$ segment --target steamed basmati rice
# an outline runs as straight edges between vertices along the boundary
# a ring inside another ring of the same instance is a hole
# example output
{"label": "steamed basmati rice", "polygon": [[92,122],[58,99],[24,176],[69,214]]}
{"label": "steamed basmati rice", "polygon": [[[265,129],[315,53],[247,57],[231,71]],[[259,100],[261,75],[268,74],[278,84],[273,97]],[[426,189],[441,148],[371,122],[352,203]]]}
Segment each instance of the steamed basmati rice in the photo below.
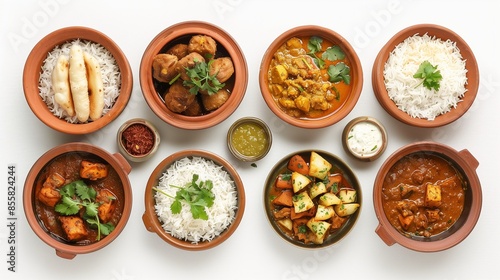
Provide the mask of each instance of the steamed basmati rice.
{"label": "steamed basmati rice", "polygon": [[157,188],[175,197],[176,193],[178,189],[170,186],[184,186],[192,181],[193,174],[198,174],[200,181],[212,180],[213,184],[213,192],[215,196],[214,203],[210,208],[206,208],[208,220],[193,219],[189,206],[184,202],[182,202],[182,211],[178,214],[173,214],[170,209],[173,199],[159,192],[155,192],[155,210],[164,230],[168,233],[177,238],[191,242],[195,244],[202,241],[210,241],[219,235],[231,224],[235,217],[237,206],[237,193],[235,185],[229,174],[220,166],[209,160],[199,157],[186,158],[175,161],[164,173],[159,180],[159,184]]}
{"label": "steamed basmati rice", "polygon": [[[431,120],[438,116],[447,112],[456,107],[458,102],[460,102],[466,91],[465,85],[467,83],[465,63],[455,42],[448,40],[444,41],[438,38],[432,37],[426,34],[422,36],[417,34],[408,38],[401,43],[397,45],[390,55],[385,65],[384,72],[384,82],[390,99],[394,101],[398,108],[414,118],[421,118]],[[421,63],[427,60],[441,72],[442,78],[439,91],[430,90],[423,86],[416,86],[422,81],[413,77]]]}
{"label": "steamed basmati rice", "polygon": [[65,55],[69,57],[69,50],[73,44],[77,44],[81,46],[83,51],[87,52],[93,56],[98,60],[102,76],[104,88],[104,106],[103,115],[107,113],[112,107],[119,94],[121,83],[121,77],[119,68],[114,57],[108,50],[98,43],[80,40],[74,40],[55,47],[47,56],[43,63],[39,80],[39,93],[41,97],[47,105],[49,109],[54,115],[71,123],[79,123],[76,116],[72,117],[68,116],[63,108],[62,108],[55,102],[51,79],[53,70],[60,55]]}

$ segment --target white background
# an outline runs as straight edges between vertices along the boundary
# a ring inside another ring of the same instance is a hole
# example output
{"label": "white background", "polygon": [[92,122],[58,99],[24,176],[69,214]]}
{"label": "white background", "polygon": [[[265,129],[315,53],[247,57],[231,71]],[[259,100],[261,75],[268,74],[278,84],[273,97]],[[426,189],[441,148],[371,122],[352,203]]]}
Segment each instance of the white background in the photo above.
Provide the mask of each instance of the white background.
{"label": "white background", "polygon": [[[415,1],[392,0],[364,1],[292,1],[209,0],[157,1],[74,1],[41,0],[37,1],[0,1],[0,79],[1,99],[0,213],[0,274],[3,279],[189,279],[405,279],[498,279],[499,238],[500,234],[498,203],[500,195],[498,175],[499,141],[498,131],[500,120],[498,91],[500,87],[499,31],[500,19],[496,1]],[[110,245],[95,253],[77,256],[72,260],[62,259],[33,233],[25,218],[22,206],[22,190],[25,177],[34,162],[46,151],[60,144],[73,141],[85,141],[101,147],[112,153],[118,152],[115,142],[116,131],[123,122],[133,117],[143,117],[154,123],[161,132],[162,141],[158,153],[146,163],[133,164],[130,176],[134,197],[132,213],[123,233]],[[480,163],[477,171],[483,187],[483,205],[481,217],[471,235],[460,245],[439,253],[418,253],[397,245],[387,246],[374,231],[378,223],[373,209],[372,194],[373,181],[380,166],[387,157],[399,147],[418,140],[430,140],[446,143],[457,150],[468,149]],[[73,25],[81,25],[97,29],[111,37],[127,55],[134,74],[134,86],[130,102],[119,118],[100,131],[84,136],[65,135],[49,128],[39,121],[27,106],[22,89],[22,72],[26,58],[32,47],[43,37],[54,30]],[[166,27],[185,20],[202,20],[218,25],[232,35],[240,45],[248,61],[249,79],[247,92],[239,108],[227,120],[212,128],[198,131],[187,131],[170,126],[154,115],[143,99],[138,78],[141,57],[150,40]],[[466,40],[476,55],[481,75],[479,93],[473,107],[459,120],[444,127],[433,129],[418,129],[403,124],[390,117],[376,101],[371,85],[371,68],[378,51],[398,31],[412,24],[435,23],[451,28]],[[291,127],[275,117],[264,103],[258,84],[259,65],[265,50],[275,37],[293,27],[308,24],[322,25],[334,30],[351,42],[360,57],[364,73],[364,86],[357,106],[344,120],[328,128],[309,130]],[[227,242],[212,250],[193,252],[176,249],[145,229],[141,219],[144,209],[144,189],[149,176],[158,163],[169,154],[188,148],[211,150],[229,160],[237,169],[245,185],[247,201],[244,217],[238,229]],[[351,233],[338,244],[325,250],[311,251],[296,248],[280,239],[272,230],[264,215],[262,197],[263,184],[274,163],[287,154],[303,149],[322,149],[341,156],[354,169],[362,186],[364,203],[360,219]],[[226,131],[234,121],[243,116],[256,116],[266,121],[273,131],[274,144],[268,156],[257,163],[257,168],[235,160],[226,148]],[[343,127],[350,120],[363,114],[378,118],[388,129],[389,144],[385,153],[375,162],[363,163],[351,158],[343,151],[340,139]],[[17,260],[15,273],[7,271],[7,241],[10,234],[7,227],[7,167],[10,163],[17,165]]]}

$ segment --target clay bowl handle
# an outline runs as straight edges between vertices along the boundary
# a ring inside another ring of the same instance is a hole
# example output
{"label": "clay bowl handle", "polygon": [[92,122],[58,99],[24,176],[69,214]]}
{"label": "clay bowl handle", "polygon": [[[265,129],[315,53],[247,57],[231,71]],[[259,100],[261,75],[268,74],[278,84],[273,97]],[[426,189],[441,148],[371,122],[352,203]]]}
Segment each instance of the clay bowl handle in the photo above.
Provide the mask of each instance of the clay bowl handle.
{"label": "clay bowl handle", "polygon": [[63,251],[56,250],[56,255],[62,258],[71,260],[72,259],[77,255],[72,253],[67,252],[63,252]]}
{"label": "clay bowl handle", "polygon": [[474,170],[476,170],[479,165],[479,163],[477,159],[466,149],[459,151],[458,153],[462,159],[464,159],[470,167]]}
{"label": "clay bowl handle", "polygon": [[386,245],[391,246],[396,243],[395,241],[384,227],[380,224],[379,224],[376,229],[375,231],[379,236],[386,244]]}
{"label": "clay bowl handle", "polygon": [[153,223],[150,218],[147,214],[146,212],[145,212],[142,217],[143,222],[147,230],[151,232],[154,232],[153,225]]}

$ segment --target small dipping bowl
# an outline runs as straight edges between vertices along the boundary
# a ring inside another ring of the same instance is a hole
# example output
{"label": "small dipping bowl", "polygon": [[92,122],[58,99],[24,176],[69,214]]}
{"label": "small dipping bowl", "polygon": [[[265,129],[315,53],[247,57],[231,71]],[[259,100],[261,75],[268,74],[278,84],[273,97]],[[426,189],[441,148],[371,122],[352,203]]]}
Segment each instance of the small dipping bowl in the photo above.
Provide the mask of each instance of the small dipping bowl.
{"label": "small dipping bowl", "polygon": [[244,117],[234,122],[227,132],[227,144],[229,149],[233,156],[242,161],[250,162],[259,160],[265,157],[269,151],[272,145],[272,134],[270,129],[267,124],[260,119],[253,117]]}
{"label": "small dipping bowl", "polygon": [[342,143],[345,151],[357,159],[364,161],[373,161],[380,157],[385,150],[387,146],[388,139],[386,131],[383,125],[377,120],[371,117],[365,116],[358,117],[350,121],[344,128],[342,136]]}
{"label": "small dipping bowl", "polygon": [[126,121],[119,129],[117,135],[117,143],[119,150],[127,160],[134,162],[142,162],[152,157],[152,155],[156,152],[160,142],[160,137],[158,132],[154,125],[145,119],[140,118],[136,118]]}

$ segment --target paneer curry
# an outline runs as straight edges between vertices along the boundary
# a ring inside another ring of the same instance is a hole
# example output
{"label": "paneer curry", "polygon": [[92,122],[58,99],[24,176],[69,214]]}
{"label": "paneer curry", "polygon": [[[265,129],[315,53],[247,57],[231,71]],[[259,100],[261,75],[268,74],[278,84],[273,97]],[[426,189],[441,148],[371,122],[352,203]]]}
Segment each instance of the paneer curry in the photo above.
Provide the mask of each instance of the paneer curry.
{"label": "paneer curry", "polygon": [[293,37],[286,42],[275,52],[269,68],[268,77],[268,86],[274,100],[283,111],[293,117],[303,119],[312,119],[324,117],[338,110],[347,98],[352,88],[351,84],[350,61],[342,49],[333,43],[316,36],[308,37]]}
{"label": "paneer curry", "polygon": [[319,154],[313,151],[308,155],[296,154],[290,158],[285,169],[280,171],[269,191],[267,200],[272,217],[283,233],[295,241],[305,244],[321,244],[338,231],[346,224],[352,214],[356,212],[360,206],[356,191],[351,185],[340,169]]}
{"label": "paneer curry", "polygon": [[42,227],[55,239],[75,245],[87,245],[102,239],[112,231],[120,219],[123,211],[124,195],[122,184],[119,176],[113,168],[98,158],[88,153],[67,153],[59,156],[46,165],[36,180],[36,184],[33,202],[37,217]]}
{"label": "paneer curry", "polygon": [[458,170],[447,160],[437,155],[428,153],[413,153],[399,160],[389,171],[384,180],[382,189],[383,209],[390,223],[404,235],[427,238],[437,235],[452,227],[459,218],[464,207],[466,183]]}

